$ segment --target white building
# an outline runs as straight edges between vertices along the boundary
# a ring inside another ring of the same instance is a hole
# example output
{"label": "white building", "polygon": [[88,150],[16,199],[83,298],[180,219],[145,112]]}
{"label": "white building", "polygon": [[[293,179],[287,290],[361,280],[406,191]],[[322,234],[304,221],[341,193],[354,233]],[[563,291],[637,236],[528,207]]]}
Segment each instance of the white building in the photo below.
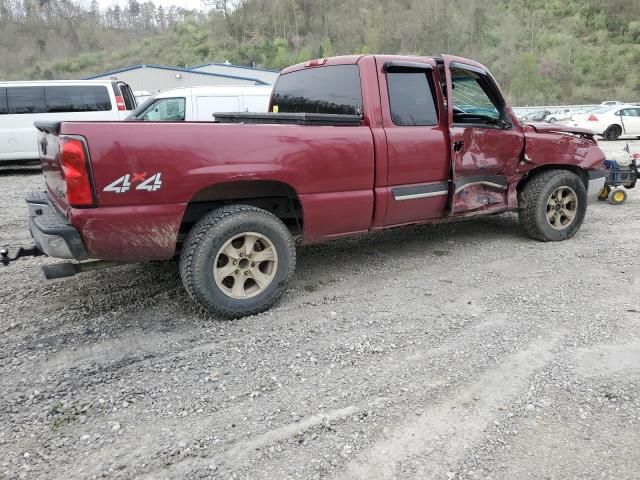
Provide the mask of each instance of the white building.
{"label": "white building", "polygon": [[245,76],[257,79],[270,84],[274,84],[279,74],[279,71],[275,70],[266,69],[235,65],[227,62],[223,63],[209,63],[192,67],[189,70],[217,74],[223,74],[236,76]]}
{"label": "white building", "polygon": [[244,70],[245,75],[238,75],[227,73],[217,73],[157,65],[133,65],[91,76],[85,79],[105,79],[116,78],[129,84],[134,91],[146,91],[154,95],[159,91],[173,88],[209,85],[266,85],[270,83],[248,74],[253,69]]}

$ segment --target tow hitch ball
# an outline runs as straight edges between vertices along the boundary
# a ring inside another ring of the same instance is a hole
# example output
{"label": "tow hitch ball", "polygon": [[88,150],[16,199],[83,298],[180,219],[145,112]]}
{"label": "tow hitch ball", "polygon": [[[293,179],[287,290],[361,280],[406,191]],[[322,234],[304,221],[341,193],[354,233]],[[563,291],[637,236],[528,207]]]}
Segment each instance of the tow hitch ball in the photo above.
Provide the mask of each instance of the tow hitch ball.
{"label": "tow hitch ball", "polygon": [[11,262],[16,260],[21,257],[33,256],[32,257],[44,255],[35,245],[30,247],[20,247],[14,256],[10,257],[7,249],[5,248],[0,249],[0,263],[5,266],[8,266]]}

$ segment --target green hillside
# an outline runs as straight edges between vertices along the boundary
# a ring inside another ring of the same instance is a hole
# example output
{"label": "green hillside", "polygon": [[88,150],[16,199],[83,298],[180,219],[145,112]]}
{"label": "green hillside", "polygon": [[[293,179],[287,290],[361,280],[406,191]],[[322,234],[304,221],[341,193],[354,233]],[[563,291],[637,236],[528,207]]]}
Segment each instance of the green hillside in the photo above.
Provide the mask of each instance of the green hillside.
{"label": "green hillside", "polygon": [[[154,63],[183,66],[213,60],[278,68],[311,58],[341,54],[371,52],[417,54],[450,53],[474,58],[488,65],[515,104],[590,103],[610,99],[640,102],[640,1],[634,0],[415,0],[218,0],[207,14],[174,9],[170,12],[161,11],[150,3],[141,3],[131,0],[128,7],[114,15],[113,9],[107,12],[86,11],[67,2],[55,2],[73,11],[67,18],[41,15],[34,19],[8,14],[0,8],[3,26],[0,37],[0,79],[77,77],[135,63]],[[47,6],[48,1],[30,2]]]}

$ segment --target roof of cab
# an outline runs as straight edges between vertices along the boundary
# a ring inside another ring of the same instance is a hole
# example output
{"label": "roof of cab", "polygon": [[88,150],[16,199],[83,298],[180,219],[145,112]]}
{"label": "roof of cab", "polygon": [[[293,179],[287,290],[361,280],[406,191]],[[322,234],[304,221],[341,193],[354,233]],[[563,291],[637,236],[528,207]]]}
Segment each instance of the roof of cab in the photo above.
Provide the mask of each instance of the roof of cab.
{"label": "roof of cab", "polygon": [[[344,65],[355,64],[359,62],[361,58],[370,56],[375,57],[383,57],[388,60],[389,59],[403,60],[410,59],[422,58],[426,60],[432,60],[445,58],[452,62],[462,63],[487,70],[485,66],[473,60],[462,57],[447,55],[436,56],[430,55],[425,56],[421,55],[392,55],[380,54],[368,55],[352,55],[329,57],[325,59],[316,59],[290,66],[282,70],[280,74],[285,74],[300,70],[307,68],[315,68],[334,65]],[[317,60],[326,60],[323,64],[311,67],[308,64]]]}

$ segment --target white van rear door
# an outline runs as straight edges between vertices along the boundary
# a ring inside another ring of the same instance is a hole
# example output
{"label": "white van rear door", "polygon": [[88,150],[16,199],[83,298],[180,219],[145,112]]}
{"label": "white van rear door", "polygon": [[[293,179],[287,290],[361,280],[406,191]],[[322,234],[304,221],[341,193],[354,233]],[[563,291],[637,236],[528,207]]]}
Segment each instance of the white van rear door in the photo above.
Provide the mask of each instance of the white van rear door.
{"label": "white van rear door", "polygon": [[198,121],[214,121],[214,113],[219,112],[239,112],[241,108],[240,105],[240,96],[198,96],[196,99],[196,111],[197,117],[193,120]]}

